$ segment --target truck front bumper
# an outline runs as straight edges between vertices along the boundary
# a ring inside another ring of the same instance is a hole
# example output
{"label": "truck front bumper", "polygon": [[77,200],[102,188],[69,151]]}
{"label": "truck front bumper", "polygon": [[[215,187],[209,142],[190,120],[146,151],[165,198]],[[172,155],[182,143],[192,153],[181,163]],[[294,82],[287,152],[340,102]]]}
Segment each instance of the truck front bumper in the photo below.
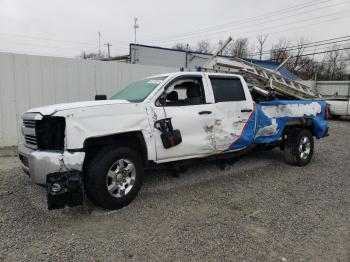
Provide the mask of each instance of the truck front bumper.
{"label": "truck front bumper", "polygon": [[52,151],[46,151],[34,150],[27,147],[22,142],[18,147],[18,152],[21,165],[22,169],[28,174],[33,182],[37,184],[46,185],[47,175],[61,171],[74,170],[78,171],[82,171],[83,164],[85,156],[85,152],[70,152],[66,151],[62,152]]}

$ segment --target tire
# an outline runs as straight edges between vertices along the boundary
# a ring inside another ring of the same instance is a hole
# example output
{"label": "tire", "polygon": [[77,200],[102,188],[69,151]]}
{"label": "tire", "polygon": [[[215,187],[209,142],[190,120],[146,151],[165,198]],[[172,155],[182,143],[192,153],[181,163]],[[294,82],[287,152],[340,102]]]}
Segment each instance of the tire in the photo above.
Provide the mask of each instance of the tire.
{"label": "tire", "polygon": [[287,134],[287,138],[285,143],[284,156],[287,163],[292,165],[299,166],[305,166],[310,162],[313,155],[314,147],[314,143],[312,133],[307,129],[296,128],[291,130]]}
{"label": "tire", "polygon": [[143,181],[144,171],[141,158],[134,150],[127,147],[110,147],[110,146],[102,149],[92,160],[87,169],[85,180],[85,188],[87,196],[94,204],[103,208],[112,210],[121,208],[129,204],[137,195],[141,187]]}

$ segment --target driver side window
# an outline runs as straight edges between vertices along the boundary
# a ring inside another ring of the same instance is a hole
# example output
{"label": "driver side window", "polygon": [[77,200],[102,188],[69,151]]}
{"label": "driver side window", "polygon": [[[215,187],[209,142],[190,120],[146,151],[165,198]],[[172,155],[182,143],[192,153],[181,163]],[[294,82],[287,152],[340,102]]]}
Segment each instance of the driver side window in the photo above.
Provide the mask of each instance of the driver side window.
{"label": "driver side window", "polygon": [[205,98],[203,84],[201,78],[187,78],[178,80],[173,83],[168,87],[167,92],[166,98],[164,106],[187,106],[194,105],[205,104]]}

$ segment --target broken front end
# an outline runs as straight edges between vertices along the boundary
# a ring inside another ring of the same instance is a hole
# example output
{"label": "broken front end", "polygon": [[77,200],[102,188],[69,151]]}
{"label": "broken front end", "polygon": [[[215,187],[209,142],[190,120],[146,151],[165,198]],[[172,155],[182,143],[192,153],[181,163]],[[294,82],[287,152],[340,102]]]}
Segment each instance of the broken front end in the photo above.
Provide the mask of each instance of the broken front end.
{"label": "broken front end", "polygon": [[83,194],[83,185],[81,176],[82,168],[85,156],[85,152],[72,152],[65,150],[65,117],[43,116],[38,113],[26,113],[23,117],[22,133],[24,138],[24,142],[20,143],[18,147],[18,152],[21,165],[23,169],[30,177],[34,183],[47,186],[47,200],[49,209],[60,208],[67,206],[73,206],[82,204]]}

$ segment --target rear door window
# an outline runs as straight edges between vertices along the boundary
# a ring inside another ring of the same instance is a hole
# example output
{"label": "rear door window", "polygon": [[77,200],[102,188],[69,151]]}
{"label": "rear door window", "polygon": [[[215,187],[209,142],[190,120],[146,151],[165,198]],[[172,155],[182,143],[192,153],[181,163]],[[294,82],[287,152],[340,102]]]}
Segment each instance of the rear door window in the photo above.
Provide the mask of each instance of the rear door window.
{"label": "rear door window", "polygon": [[240,79],[238,78],[231,78],[219,77],[211,76],[210,79],[213,90],[215,101],[216,103],[220,102],[237,101],[242,101],[246,100],[246,99],[243,87]]}

